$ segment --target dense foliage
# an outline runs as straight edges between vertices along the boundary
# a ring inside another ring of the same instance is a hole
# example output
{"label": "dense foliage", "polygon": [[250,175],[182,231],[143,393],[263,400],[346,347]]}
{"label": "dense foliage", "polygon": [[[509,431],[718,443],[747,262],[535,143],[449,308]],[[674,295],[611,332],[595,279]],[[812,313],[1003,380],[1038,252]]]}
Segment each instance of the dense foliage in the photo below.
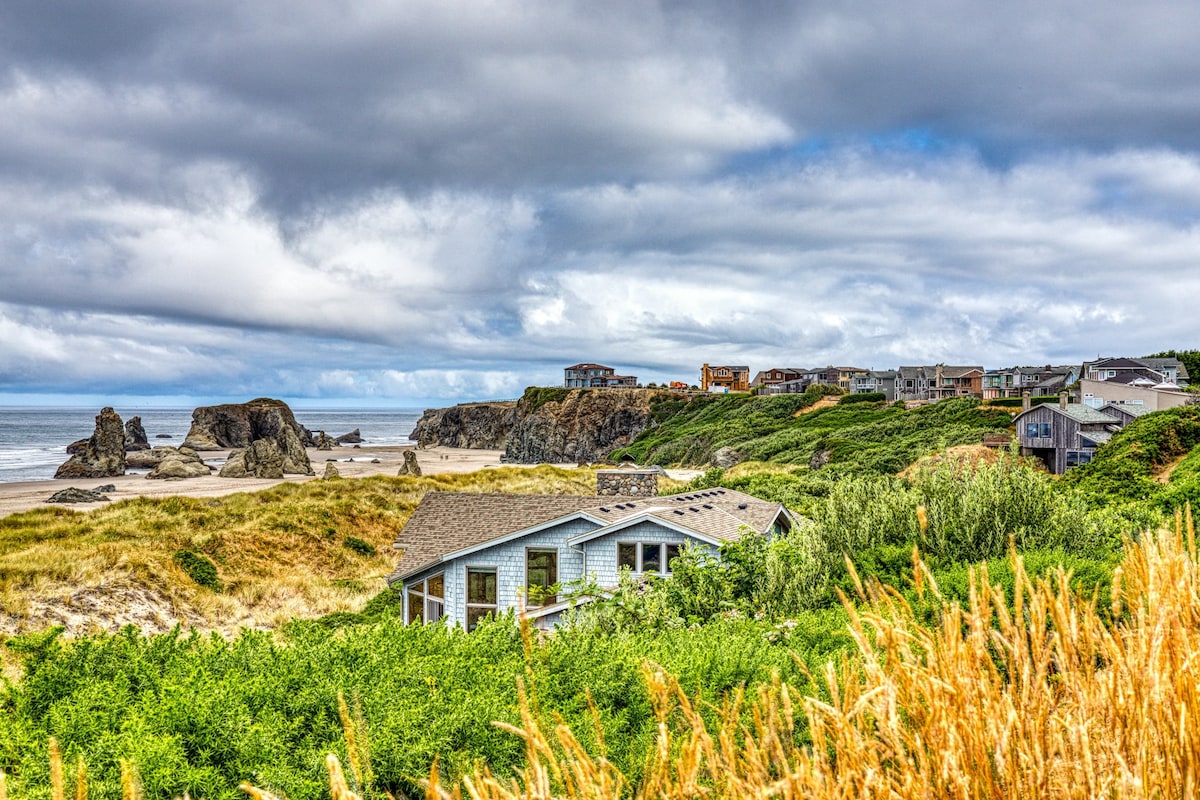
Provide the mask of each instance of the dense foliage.
{"label": "dense foliage", "polygon": [[974,399],[956,399],[908,410],[901,404],[888,404],[871,400],[808,410],[829,393],[829,387],[815,387],[806,393],[758,396],[742,395],[708,395],[657,407],[657,424],[614,455],[630,455],[637,463],[672,464],[706,464],[721,447],[731,447],[747,459],[792,464],[808,464],[816,458],[822,463],[838,465],[842,472],[867,470],[884,473],[896,473],[923,455],[948,446],[979,442],[984,433],[1002,429],[1011,424],[1011,415],[1003,409],[983,407]]}
{"label": "dense foliage", "polygon": [[[1011,598],[1024,579],[1058,572],[1081,598],[1109,598],[1123,587],[1113,576],[1128,536],[1135,540],[1200,492],[1200,408],[1183,408],[1142,417],[1111,440],[1091,464],[1056,479],[1009,451],[974,460],[946,456],[915,468],[917,459],[1008,427],[1010,413],[957,399],[911,410],[876,400],[816,406],[825,391],[805,395],[661,397],[652,409],[659,424],[627,449],[639,461],[702,463],[723,446],[755,461],[702,473],[691,488],[722,485],[783,502],[801,515],[793,529],[771,540],[751,535],[722,547],[719,559],[686,547],[666,580],[636,581],[626,574],[611,597],[590,585],[563,589],[589,598],[553,636],[524,635],[511,616],[486,622],[472,634],[440,625],[402,625],[398,595],[385,591],[355,613],[331,602],[332,614],[227,638],[183,633],[145,637],[132,630],[67,639],[54,630],[12,638],[6,648],[22,673],[0,690],[0,767],[22,797],[49,797],[45,743],[53,735],[68,760],[84,757],[94,798],[121,797],[121,760],[135,762],[149,797],[234,797],[242,780],[298,800],[325,796],[324,753],[350,756],[337,695],[347,698],[352,728],[370,757],[355,786],[369,798],[414,796],[434,761],[447,783],[486,765],[502,777],[522,768],[527,754],[522,741],[490,723],[522,724],[517,678],[528,688],[534,721],[547,728],[565,721],[590,753],[604,749],[611,765],[636,784],[654,759],[661,731],[643,665],[660,664],[712,722],[724,713],[754,725],[753,711],[724,701],[740,688],[772,685],[772,675],[834,705],[827,686],[809,680],[859,647],[850,630],[864,578],[896,586],[889,600],[935,631],[951,607],[978,603],[980,569]],[[331,586],[368,586],[363,569],[386,570],[385,545],[425,489],[587,491],[594,476],[542,469],[497,471],[489,476],[318,482],[223,500],[136,501],[90,514],[20,515],[0,521],[1,574],[12,586],[24,580],[15,565],[29,548],[51,539],[60,550],[79,538],[78,552],[114,541],[166,554],[129,575],[175,581],[174,573],[154,572],[164,562],[187,582],[226,578],[221,603],[265,589],[250,581],[282,553],[322,572]],[[787,734],[803,745],[814,733],[799,719]],[[1098,603],[1093,614],[1107,621],[1121,616],[1115,604]],[[125,563],[135,550],[113,552]]]}

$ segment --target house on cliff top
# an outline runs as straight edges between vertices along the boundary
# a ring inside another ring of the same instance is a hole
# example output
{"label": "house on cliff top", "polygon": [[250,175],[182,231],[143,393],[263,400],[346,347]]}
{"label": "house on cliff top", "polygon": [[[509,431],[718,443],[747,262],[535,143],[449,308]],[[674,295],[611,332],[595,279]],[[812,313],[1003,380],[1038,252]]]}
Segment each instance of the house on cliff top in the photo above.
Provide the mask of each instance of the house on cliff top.
{"label": "house on cliff top", "polygon": [[615,587],[622,567],[636,576],[671,575],[671,563],[685,544],[715,553],[722,544],[735,541],[746,532],[768,536],[790,529],[796,520],[782,505],[724,488],[654,497],[654,473],[616,470],[601,472],[599,490],[606,491],[609,477],[624,491],[638,491],[638,495],[529,495],[428,492],[393,544],[402,553],[396,570],[387,578],[390,586],[403,589],[405,620],[410,623],[442,621],[473,629],[482,617],[526,605],[528,615],[541,627],[551,627],[570,603],[552,594],[556,587],[591,579],[603,587]]}
{"label": "house on cliff top", "polygon": [[634,388],[638,385],[636,376],[616,375],[614,368],[590,362],[572,365],[564,369],[564,387],[569,389],[580,388]]}

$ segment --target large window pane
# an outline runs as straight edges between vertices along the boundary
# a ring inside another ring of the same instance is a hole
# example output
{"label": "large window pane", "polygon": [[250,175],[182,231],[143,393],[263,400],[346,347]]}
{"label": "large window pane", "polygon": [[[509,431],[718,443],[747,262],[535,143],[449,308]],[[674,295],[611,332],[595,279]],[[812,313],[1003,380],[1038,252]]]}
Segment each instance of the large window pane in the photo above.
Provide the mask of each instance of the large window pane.
{"label": "large window pane", "polygon": [[657,543],[642,543],[642,572],[657,572],[661,571],[661,546]]}
{"label": "large window pane", "polygon": [[665,545],[665,571],[670,573],[672,560],[679,557],[681,546],[680,544],[671,543]]}
{"label": "large window pane", "polygon": [[467,631],[473,631],[476,627],[479,621],[495,611],[494,607],[489,608],[485,607],[468,607],[466,614]]}
{"label": "large window pane", "polygon": [[494,606],[497,601],[497,576],[495,570],[488,570],[468,569],[467,603],[472,604],[486,604]]}
{"label": "large window pane", "polygon": [[411,624],[423,621],[424,603],[424,597],[418,592],[410,590],[408,593],[408,615],[407,622]]}
{"label": "large window pane", "polygon": [[431,597],[444,599],[444,574],[438,574],[428,579],[427,583],[426,594]]}
{"label": "large window pane", "polygon": [[618,567],[627,567],[632,571],[638,571],[637,554],[637,543],[618,543]]}
{"label": "large window pane", "polygon": [[556,601],[556,596],[547,593],[546,589],[557,582],[557,551],[551,550],[531,550],[526,551],[527,588],[533,590],[530,594],[530,604],[551,603]]}

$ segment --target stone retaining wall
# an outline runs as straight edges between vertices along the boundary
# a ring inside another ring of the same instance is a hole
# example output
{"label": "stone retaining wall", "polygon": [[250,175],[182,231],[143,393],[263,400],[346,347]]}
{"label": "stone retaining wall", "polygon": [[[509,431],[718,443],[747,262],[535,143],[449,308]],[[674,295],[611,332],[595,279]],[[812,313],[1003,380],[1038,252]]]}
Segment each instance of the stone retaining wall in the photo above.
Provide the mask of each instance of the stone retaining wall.
{"label": "stone retaining wall", "polygon": [[632,470],[599,470],[597,474],[597,496],[618,496],[651,497],[656,496],[658,492],[657,483],[658,474],[652,471]]}

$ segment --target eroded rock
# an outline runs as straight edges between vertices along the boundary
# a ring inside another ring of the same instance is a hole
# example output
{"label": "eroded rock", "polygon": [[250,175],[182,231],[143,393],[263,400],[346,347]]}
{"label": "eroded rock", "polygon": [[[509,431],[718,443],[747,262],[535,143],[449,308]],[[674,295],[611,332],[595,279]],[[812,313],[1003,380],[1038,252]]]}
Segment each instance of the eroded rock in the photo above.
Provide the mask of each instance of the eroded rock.
{"label": "eroded rock", "polygon": [[92,478],[115,477],[124,474],[126,466],[125,433],[120,416],[110,407],[104,407],[95,419],[96,423],[93,435],[75,451],[67,461],[59,467],[55,474],[55,478]]}

